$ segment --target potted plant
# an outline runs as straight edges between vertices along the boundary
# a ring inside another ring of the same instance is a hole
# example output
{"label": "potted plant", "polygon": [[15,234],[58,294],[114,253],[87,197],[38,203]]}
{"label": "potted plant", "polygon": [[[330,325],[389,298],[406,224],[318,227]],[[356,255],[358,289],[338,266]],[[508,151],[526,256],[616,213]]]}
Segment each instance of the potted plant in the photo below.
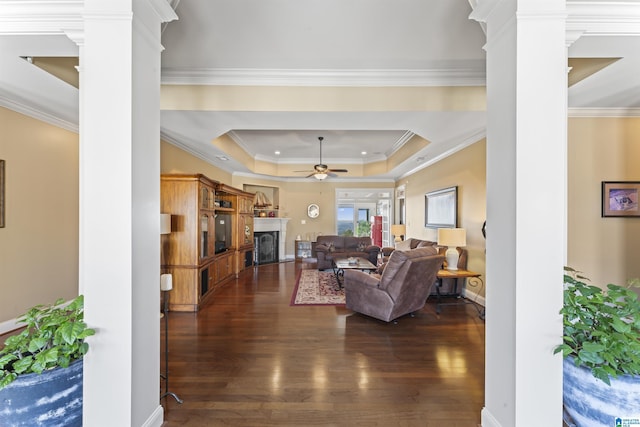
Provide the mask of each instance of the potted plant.
{"label": "potted plant", "polygon": [[24,330],[6,339],[4,346],[0,351],[0,405],[3,409],[0,413],[0,425],[82,425],[82,359],[89,349],[85,338],[94,334],[95,330],[88,328],[84,321],[83,297],[82,294],[65,306],[62,298],[51,305],[39,305],[30,309],[17,320],[24,325]]}
{"label": "potted plant", "polygon": [[631,288],[640,286],[640,279],[633,279],[625,286],[610,284],[605,289],[585,283],[588,279],[572,268],[565,266],[564,285],[563,324],[563,343],[555,348],[555,353],[562,352],[564,357],[563,396],[565,411],[576,426],[617,426],[624,418],[640,416],[640,302],[636,293]]}

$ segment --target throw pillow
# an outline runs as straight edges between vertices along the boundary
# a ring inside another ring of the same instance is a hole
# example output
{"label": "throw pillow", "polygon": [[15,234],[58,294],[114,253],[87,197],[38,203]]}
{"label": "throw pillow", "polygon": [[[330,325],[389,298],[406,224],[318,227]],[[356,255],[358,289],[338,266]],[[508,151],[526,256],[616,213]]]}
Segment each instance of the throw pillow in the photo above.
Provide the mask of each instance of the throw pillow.
{"label": "throw pillow", "polygon": [[367,244],[363,242],[360,242],[358,245],[358,251],[360,252],[364,252],[366,250],[367,246]]}
{"label": "throw pillow", "polygon": [[417,248],[427,247],[431,246],[435,246],[436,244],[436,242],[428,241],[420,241],[417,246]]}
{"label": "throw pillow", "polygon": [[405,251],[406,251],[411,249],[411,240],[409,239],[407,240],[406,240],[396,243],[395,248],[396,250]]}
{"label": "throw pillow", "polygon": [[335,247],[333,242],[331,242],[327,245],[328,247],[328,251],[331,253],[335,251]]}

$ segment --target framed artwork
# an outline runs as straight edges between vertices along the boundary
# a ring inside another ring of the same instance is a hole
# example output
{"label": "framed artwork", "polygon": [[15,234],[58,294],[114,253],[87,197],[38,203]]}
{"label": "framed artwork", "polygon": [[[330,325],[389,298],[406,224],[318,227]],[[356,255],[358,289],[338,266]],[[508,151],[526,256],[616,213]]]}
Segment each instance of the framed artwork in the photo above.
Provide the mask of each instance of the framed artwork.
{"label": "framed artwork", "polygon": [[425,227],[434,228],[457,228],[457,186],[447,188],[431,192],[425,194]]}
{"label": "framed artwork", "polygon": [[640,191],[640,181],[602,181],[602,202],[601,213],[602,217],[640,217],[640,211],[638,207],[638,198]]}
{"label": "framed artwork", "polygon": [[5,161],[0,159],[0,228],[5,228]]}

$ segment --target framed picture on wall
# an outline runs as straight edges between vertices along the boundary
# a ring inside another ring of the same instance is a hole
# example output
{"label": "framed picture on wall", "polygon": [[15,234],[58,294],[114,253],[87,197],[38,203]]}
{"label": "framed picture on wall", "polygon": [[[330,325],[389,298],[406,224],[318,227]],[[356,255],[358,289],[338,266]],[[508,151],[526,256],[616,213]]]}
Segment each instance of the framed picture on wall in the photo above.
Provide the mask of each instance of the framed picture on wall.
{"label": "framed picture on wall", "polygon": [[431,192],[425,194],[425,227],[434,228],[457,228],[457,186],[447,188]]}
{"label": "framed picture on wall", "polygon": [[640,181],[602,181],[602,204],[601,211],[602,217],[640,217],[640,211],[638,207],[638,198],[640,191]]}

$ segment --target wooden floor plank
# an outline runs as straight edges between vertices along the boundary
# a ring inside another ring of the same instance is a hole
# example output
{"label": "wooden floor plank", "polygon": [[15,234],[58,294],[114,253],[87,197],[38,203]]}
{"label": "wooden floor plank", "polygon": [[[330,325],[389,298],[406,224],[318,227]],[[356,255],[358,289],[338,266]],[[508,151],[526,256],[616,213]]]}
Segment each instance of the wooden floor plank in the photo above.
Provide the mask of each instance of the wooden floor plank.
{"label": "wooden floor plank", "polygon": [[197,314],[172,312],[169,316],[170,390],[185,401],[181,406],[171,396],[161,400],[165,409],[165,426],[441,426],[478,427],[484,399],[484,324],[472,305],[446,306],[438,316],[432,301],[414,317],[402,317],[397,324],[382,322],[350,311],[343,307],[288,306],[300,265],[290,262],[256,267],[243,273],[239,279],[220,289]]}

